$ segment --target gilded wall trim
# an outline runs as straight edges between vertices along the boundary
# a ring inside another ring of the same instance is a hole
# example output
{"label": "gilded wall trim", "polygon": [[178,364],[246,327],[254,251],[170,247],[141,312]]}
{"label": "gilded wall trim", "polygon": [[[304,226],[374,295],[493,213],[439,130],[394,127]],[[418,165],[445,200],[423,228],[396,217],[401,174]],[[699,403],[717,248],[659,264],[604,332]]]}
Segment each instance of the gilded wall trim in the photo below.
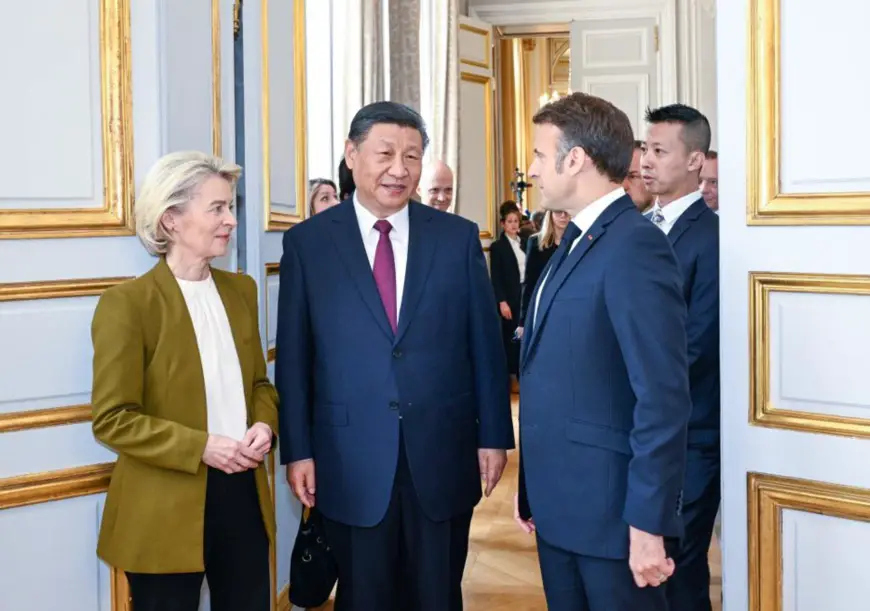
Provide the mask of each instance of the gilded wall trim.
{"label": "gilded wall trim", "polygon": [[[0,284],[0,302],[97,296],[107,289],[131,278],[128,277],[114,277],[110,278],[81,279]],[[0,413],[0,433],[78,423],[90,420],[91,410],[90,405],[75,405],[4,413]]]}
{"label": "gilded wall trim", "polygon": [[[269,336],[269,307],[268,280],[264,284],[264,307],[266,319],[265,323],[266,331],[266,341],[268,346]],[[265,266],[265,273],[266,277],[279,275],[280,271],[280,263],[267,263]],[[267,363],[276,361],[276,348],[272,347],[267,349]]]}
{"label": "gilded wall trim", "polygon": [[[103,493],[107,491],[114,463],[98,464],[0,479],[0,510],[37,504]],[[112,611],[129,611],[130,607],[129,589],[123,572],[110,567],[111,574],[110,580]]]}
{"label": "gilded wall trim", "polygon": [[781,43],[781,0],[749,0],[748,104],[747,171],[747,225],[870,225],[870,193],[814,193],[786,194],[781,191],[782,134]]}
{"label": "gilded wall trim", "polygon": [[268,0],[261,0],[262,86],[261,96],[262,100],[263,185],[266,231],[283,231],[306,218],[307,210],[307,113],[305,0],[294,0],[293,37],[294,104],[295,182],[296,212],[291,214],[274,211],[271,197],[270,102]]}
{"label": "gilded wall trim", "polygon": [[459,30],[468,32],[480,36],[484,37],[484,54],[486,58],[483,62],[473,59],[460,56],[459,60],[461,64],[482,68],[489,71],[492,67],[491,58],[492,53],[491,48],[491,34],[489,30],[480,28],[464,23],[459,23]]}
{"label": "gilded wall trim", "polygon": [[0,433],[42,428],[86,422],[91,420],[91,405],[74,405],[72,406],[20,411],[0,414]]}
{"label": "gilded wall trim", "polygon": [[870,490],[808,480],[755,473],[748,473],[748,555],[749,577],[749,611],[783,611],[782,573],[783,568],[782,530],[784,510],[800,511],[851,520],[870,522]]}
{"label": "gilded wall trim", "polygon": [[750,276],[749,336],[750,344],[750,408],[749,419],[751,424],[766,427],[825,434],[870,438],[870,418],[858,418],[781,409],[771,401],[771,377],[770,294],[774,292],[787,293],[870,296],[870,277],[866,276],[775,273],[762,273],[752,272]]}
{"label": "gilded wall trim", "polygon": [[289,597],[290,588],[289,584],[284,587],[278,595],[276,607],[277,611],[292,611],[293,606],[290,602]]}
{"label": "gilded wall trim", "polygon": [[108,488],[114,463],[98,464],[0,479],[0,510],[23,506],[43,503],[105,492]]}
{"label": "gilded wall trim", "polygon": [[0,213],[0,239],[52,238],[134,235],[133,208],[134,189],[133,168],[132,103],[130,28],[130,0],[99,0],[101,86],[101,121],[104,195],[102,206],[98,208],[3,209]]}
{"label": "gilded wall trim", "polygon": [[460,72],[460,80],[483,85],[484,89],[484,117],[485,123],[484,127],[486,143],[486,152],[485,156],[486,168],[485,172],[486,180],[486,206],[487,226],[479,230],[480,239],[493,239],[495,232],[495,211],[496,207],[495,194],[495,183],[496,177],[495,168],[493,109],[493,97],[492,80],[489,76],[466,72]]}
{"label": "gilded wall trim", "polygon": [[212,112],[212,145],[214,157],[222,157],[222,53],[221,30],[221,0],[212,0],[212,85],[213,89]]}

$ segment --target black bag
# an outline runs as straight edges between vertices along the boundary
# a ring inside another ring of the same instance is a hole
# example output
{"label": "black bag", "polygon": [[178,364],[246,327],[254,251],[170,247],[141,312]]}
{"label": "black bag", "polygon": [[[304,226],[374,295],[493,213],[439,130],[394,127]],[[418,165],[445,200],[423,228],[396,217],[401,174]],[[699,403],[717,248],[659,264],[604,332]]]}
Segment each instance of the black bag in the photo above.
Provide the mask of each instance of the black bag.
{"label": "black bag", "polygon": [[327,601],[337,581],[337,565],[325,536],[322,517],[315,508],[304,510],[291,557],[289,599],[293,605],[304,608],[319,607]]}

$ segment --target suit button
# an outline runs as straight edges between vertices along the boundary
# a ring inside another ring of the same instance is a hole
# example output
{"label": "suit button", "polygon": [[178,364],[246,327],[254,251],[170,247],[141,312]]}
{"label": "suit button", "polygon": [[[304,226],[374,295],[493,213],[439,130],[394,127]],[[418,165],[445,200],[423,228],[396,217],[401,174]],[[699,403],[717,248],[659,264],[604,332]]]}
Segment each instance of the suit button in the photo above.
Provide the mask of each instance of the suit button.
{"label": "suit button", "polygon": [[392,356],[397,359],[402,357],[403,355],[403,353],[399,350],[395,350],[392,352]]}
{"label": "suit button", "polygon": [[398,410],[399,408],[399,402],[397,401],[391,401],[389,405],[390,409],[393,410]]}

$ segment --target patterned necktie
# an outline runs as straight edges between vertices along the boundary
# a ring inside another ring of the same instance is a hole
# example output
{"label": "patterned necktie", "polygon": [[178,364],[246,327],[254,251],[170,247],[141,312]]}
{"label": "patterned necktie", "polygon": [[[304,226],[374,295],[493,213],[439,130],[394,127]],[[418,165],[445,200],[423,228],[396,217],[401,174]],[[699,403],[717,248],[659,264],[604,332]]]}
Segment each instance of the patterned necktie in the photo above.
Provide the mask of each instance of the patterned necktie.
{"label": "patterned necktie", "polygon": [[374,260],[373,271],[374,278],[388,319],[393,332],[397,332],[397,296],[395,259],[389,234],[393,227],[387,220],[378,220],[373,226],[380,234]]}
{"label": "patterned necktie", "polygon": [[657,203],[653,208],[649,218],[654,224],[661,229],[665,221],[662,211]]}

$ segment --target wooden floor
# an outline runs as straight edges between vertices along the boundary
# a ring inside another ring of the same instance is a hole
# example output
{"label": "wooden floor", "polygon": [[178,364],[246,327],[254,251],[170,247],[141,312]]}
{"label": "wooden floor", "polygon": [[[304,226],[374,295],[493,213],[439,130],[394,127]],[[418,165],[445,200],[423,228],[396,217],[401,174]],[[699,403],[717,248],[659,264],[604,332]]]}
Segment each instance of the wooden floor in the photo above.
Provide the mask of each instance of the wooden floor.
{"label": "wooden floor", "polygon": [[[502,481],[490,497],[482,501],[476,509],[471,530],[470,549],[464,578],[465,611],[546,611],[546,607],[533,536],[520,531],[513,519],[513,498],[516,490],[517,454],[512,452]],[[711,597],[714,611],[721,611],[721,570],[718,544],[714,542],[710,553],[712,573]],[[328,603],[321,611],[332,610],[332,604]],[[517,428],[516,401],[514,425]]]}

